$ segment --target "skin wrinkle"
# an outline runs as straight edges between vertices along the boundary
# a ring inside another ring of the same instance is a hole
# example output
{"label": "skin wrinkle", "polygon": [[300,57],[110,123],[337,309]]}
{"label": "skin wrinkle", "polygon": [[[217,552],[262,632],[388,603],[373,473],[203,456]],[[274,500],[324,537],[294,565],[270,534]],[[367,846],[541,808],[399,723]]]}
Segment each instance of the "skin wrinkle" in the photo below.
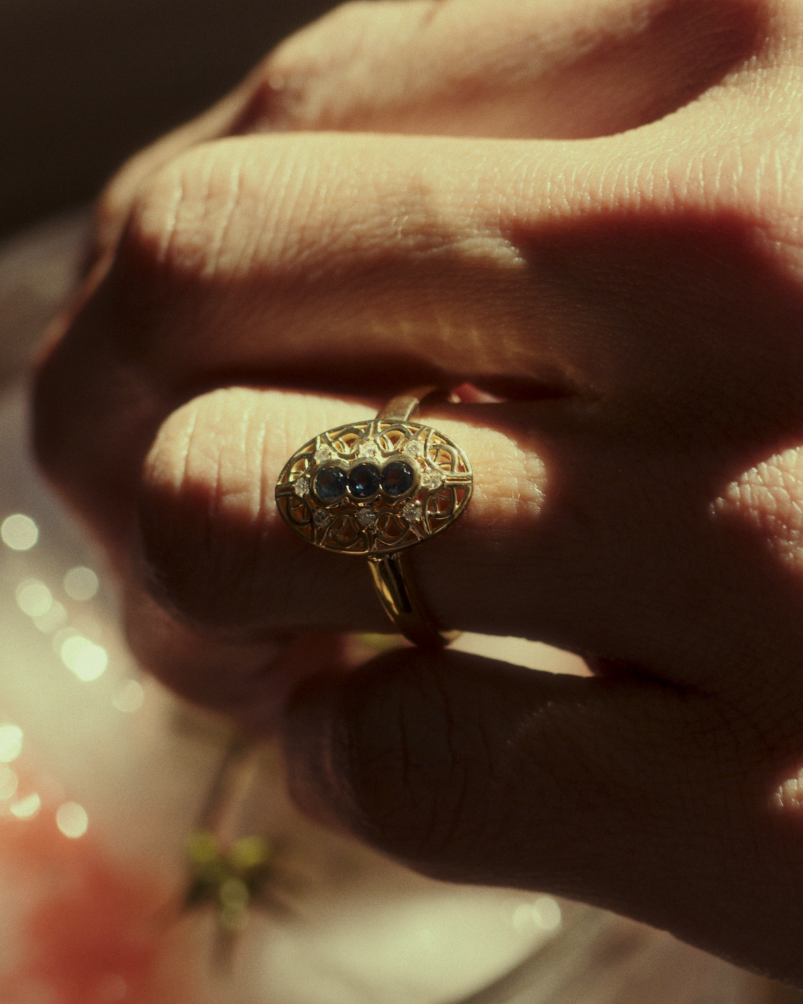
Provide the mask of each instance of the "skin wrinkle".
{"label": "skin wrinkle", "polygon": [[[241,449],[243,466],[239,473],[246,483],[239,489],[247,498],[247,515],[252,525],[259,529],[262,524],[266,496],[272,495],[272,484],[274,479],[264,475],[258,480],[250,475],[250,461],[253,457],[264,458],[264,452],[260,447],[257,451],[248,448],[251,434],[256,426],[258,442],[261,447],[265,437],[265,423],[258,420],[256,412],[257,402],[255,396],[250,396],[241,412],[240,420],[242,433]],[[245,561],[239,576],[238,587],[247,597],[258,597],[261,584],[259,570],[261,559],[259,548],[254,547],[250,552],[250,560]],[[260,531],[257,539],[262,539],[263,535]]]}
{"label": "skin wrinkle", "polygon": [[[184,440],[182,444],[183,459],[180,468],[181,472],[178,482],[174,484],[175,488],[179,489],[182,483],[186,483],[189,479],[189,462],[192,449],[192,445],[195,439],[197,420],[197,409],[189,408],[189,421],[184,430]],[[177,464],[176,471],[180,470]]]}
{"label": "skin wrinkle", "polygon": [[[439,715],[443,721],[443,732],[448,750],[447,763],[446,791],[448,791],[448,811],[439,815],[438,809],[446,800],[432,800],[434,816],[431,836],[427,843],[429,853],[439,856],[443,854],[461,832],[460,822],[464,807],[468,800],[468,766],[463,755],[466,743],[458,741],[458,736],[466,729],[463,721],[458,722],[451,712],[449,698],[439,679],[436,675],[433,681],[439,700]],[[472,755],[471,771],[473,775],[477,765]],[[441,831],[438,843],[434,842],[437,831]],[[472,775],[472,784],[476,781]]]}
{"label": "skin wrinkle", "polygon": [[763,532],[769,546],[783,561],[799,565],[803,559],[800,543],[803,532],[803,489],[800,476],[801,458],[800,449],[792,449],[759,464],[731,483],[723,494],[712,503],[712,517],[745,520]]}
{"label": "skin wrinkle", "polygon": [[[255,447],[255,454],[258,459],[258,465],[261,472],[260,489],[257,502],[256,523],[260,528],[258,550],[263,551],[269,544],[266,527],[270,519],[276,512],[275,498],[270,490],[273,472],[268,463],[269,454],[267,447],[267,423],[258,420],[256,424],[257,432]],[[256,567],[253,574],[256,575]]]}
{"label": "skin wrinkle", "polygon": [[[406,762],[404,749],[395,751],[398,759],[391,759],[388,771],[387,752],[381,744],[361,742],[360,732],[368,718],[367,699],[363,696],[357,709],[343,707],[337,718],[338,729],[329,733],[325,757],[327,763],[336,764],[341,761],[348,764],[345,770],[337,771],[334,781],[334,788],[340,793],[341,809],[348,813],[350,824],[367,835],[374,832],[378,837],[381,833],[378,821],[371,818],[362,807],[367,799],[360,797],[360,784],[364,776],[384,779],[389,775],[393,778],[400,765]],[[398,710],[395,716],[391,715],[389,720],[399,722]],[[367,800],[371,801],[370,793]]]}
{"label": "skin wrinkle", "polygon": [[393,759],[398,755],[399,759],[398,766],[401,773],[402,786],[406,793],[408,806],[415,806],[416,802],[415,780],[413,778],[413,757],[411,753],[411,746],[408,740],[408,726],[406,713],[407,705],[400,694],[399,705],[399,711],[397,716],[399,743],[390,750],[390,754]]}
{"label": "skin wrinkle", "polygon": [[[471,741],[465,741],[465,749],[471,751],[470,756],[462,756],[465,763],[464,775],[472,774],[471,780],[478,793],[474,800],[475,804],[489,804],[495,799],[495,792],[499,790],[500,772],[495,766],[494,744],[489,734],[490,730],[484,724],[482,718],[478,716],[476,720],[465,719],[463,726],[472,736]],[[493,830],[500,831],[503,825],[502,820],[478,820],[471,802],[464,799],[459,808],[460,829],[464,832],[469,831],[469,840],[478,839],[488,839]],[[498,727],[494,730],[498,744],[498,735],[504,731]],[[481,776],[481,783],[477,784],[477,774]],[[467,803],[469,808],[468,812],[463,811]],[[481,763],[481,770],[477,770],[477,763]],[[456,831],[455,840],[461,835]],[[476,824],[472,831],[470,823]],[[495,822],[494,826],[489,826],[489,822]]]}
{"label": "skin wrinkle", "polygon": [[[258,232],[242,227],[239,222],[252,206],[253,199],[243,183],[243,164],[240,158],[232,158],[228,164],[224,164],[224,170],[220,171],[214,161],[214,173],[221,176],[225,194],[222,200],[222,208],[216,211],[216,227],[210,238],[207,254],[206,274],[210,277],[218,275],[233,276],[246,273],[258,258],[256,247],[259,237]],[[252,208],[260,219],[261,205]],[[251,239],[243,242],[242,236]]]}
{"label": "skin wrinkle", "polygon": [[[317,277],[315,268],[308,265],[308,254],[303,246],[305,237],[312,235],[312,247],[320,236],[326,246],[331,247],[336,258],[338,245],[345,238],[337,232],[337,224],[333,219],[327,231],[323,231],[320,215],[315,212],[319,205],[334,202],[338,188],[332,189],[331,174],[322,175],[314,161],[302,160],[301,165],[287,164],[287,183],[282,200],[276,200],[277,214],[289,206],[297,214],[301,210],[297,226],[289,225],[294,213],[286,212],[285,216],[288,222],[281,236],[281,247],[297,233],[296,245],[290,257],[308,274],[310,283],[314,283]],[[316,192],[315,199],[304,199],[305,192]],[[287,194],[291,182],[293,187],[292,197],[288,198]]]}
{"label": "skin wrinkle", "polygon": [[[388,822],[398,825],[402,820],[413,814],[421,818],[423,806],[416,804],[414,774],[413,766],[415,761],[410,749],[416,749],[416,744],[409,742],[410,727],[407,716],[408,702],[400,691],[396,690],[392,693],[395,712],[389,719],[391,730],[384,740],[378,765],[380,769],[367,771],[362,767],[362,773],[377,778],[382,777],[387,770],[394,779],[401,790],[406,792],[406,801],[407,813],[398,811],[404,803],[393,799],[393,808],[390,812]],[[435,807],[431,801],[426,805],[430,810],[430,822],[422,827],[425,831],[432,828],[431,817]],[[414,721],[411,726],[414,730],[418,724]],[[381,704],[377,710],[381,711]]]}
{"label": "skin wrinkle", "polygon": [[[440,211],[437,211],[435,215],[431,217],[432,222],[426,222],[426,215],[424,219],[416,218],[415,225],[410,227],[410,232],[416,234],[415,238],[416,242],[421,240],[421,234],[427,235],[428,234],[437,235],[437,239],[433,242],[427,241],[422,249],[425,253],[434,250],[442,250],[454,247],[456,242],[466,242],[466,234],[453,234],[443,233],[442,218]],[[487,235],[491,240],[492,247],[498,243],[501,248],[502,258],[506,257],[506,253],[510,246],[509,242],[501,239],[498,234],[491,231]],[[385,236],[381,230],[374,239],[376,248],[382,247],[386,243]],[[356,246],[362,241],[355,241],[352,235],[344,231],[340,237],[340,242],[348,236],[350,243]],[[367,219],[364,225],[368,228],[369,232],[375,225],[371,219]],[[382,210],[383,214],[387,213],[387,207],[386,200],[383,196],[382,203]],[[301,257],[301,264],[306,268],[309,264],[305,257]],[[403,210],[404,215],[408,220],[412,219],[409,210]],[[294,261],[293,267],[298,267],[298,262],[293,260],[295,256],[291,255],[289,264]],[[334,228],[338,222],[337,216],[331,221]],[[398,232],[399,221],[397,217],[396,223],[392,224],[397,228],[397,236]],[[333,232],[330,232],[329,241],[333,235]],[[495,250],[491,253],[495,256],[497,253]],[[284,202],[286,207],[287,200],[285,197]],[[301,228],[303,233],[304,226],[303,223]],[[327,248],[330,242],[326,240]],[[420,192],[417,200],[420,200]],[[331,193],[328,200],[331,201]],[[428,201],[425,198],[424,205]],[[470,224],[470,226],[476,226],[476,224]],[[286,214],[291,216],[292,212]],[[275,231],[277,227],[271,228]],[[405,201],[400,204],[404,205]],[[472,246],[468,244],[465,246]]]}
{"label": "skin wrinkle", "polygon": [[[474,46],[451,43],[452,57],[443,61],[452,71],[439,82],[446,101],[461,101],[482,108],[483,94],[498,87],[497,78],[502,77],[510,101],[532,89],[534,82],[539,88],[533,105],[543,108],[545,101],[553,101],[579,71],[588,75],[584,91],[593,90],[596,70],[627,54],[640,33],[646,35],[647,51],[662,53],[671,48],[652,27],[660,21],[685,20],[685,38],[706,38],[705,55],[709,64],[716,52],[717,26],[702,18],[692,3],[676,13],[683,5],[654,5],[643,21],[622,15],[621,6],[602,13],[591,7],[563,11],[563,18],[552,20],[552,32],[542,24],[539,31],[528,33],[529,19],[527,6],[507,6],[500,14],[500,24],[513,20],[516,45],[512,48],[508,39],[495,40],[496,25],[491,26],[491,36],[482,48],[482,65],[475,65]],[[472,21],[464,15],[456,25],[450,22],[448,6],[429,24],[442,31],[411,33],[417,59],[407,56],[410,46],[387,24],[385,33],[365,43],[368,51],[375,50],[374,60],[397,65],[384,76],[385,86],[379,96],[367,96],[358,71],[359,61],[344,57],[353,49],[353,39],[336,61],[330,58],[326,66],[307,67],[296,43],[296,77],[308,77],[306,110],[297,109],[298,120],[290,126],[303,129],[314,116],[319,127],[349,128],[355,113],[363,124],[378,106],[395,108],[398,129],[399,115],[412,114],[421,83],[415,62],[427,64],[430,46],[442,47],[444,38],[461,37],[472,30]],[[720,55],[726,65],[751,30],[746,24],[743,31],[724,29],[731,36]],[[695,50],[679,61],[685,67],[694,67],[679,90],[683,92],[694,91],[700,58]],[[311,95],[325,93],[327,83],[329,95],[336,95],[329,110]],[[646,93],[641,118],[660,115],[663,108],[650,112],[650,95]],[[351,99],[352,117],[338,115],[337,108],[349,103],[343,92]],[[397,42],[395,52],[387,52],[382,40],[393,35]],[[652,80],[646,91],[660,92],[659,80]],[[343,25],[344,40],[359,33],[353,23],[348,35]],[[335,17],[321,22],[336,33]],[[392,19],[394,8],[386,4],[383,13]],[[663,65],[655,77],[671,75]],[[561,57],[568,49],[573,55],[563,63]],[[348,65],[350,72],[344,75],[340,67]],[[361,8],[352,8],[351,14],[360,15]],[[620,103],[615,95],[607,105]],[[399,102],[400,95],[408,95],[407,102]],[[315,37],[315,29],[302,34]],[[286,60],[292,65],[293,57],[289,52]],[[360,17],[352,17],[350,21],[360,23]],[[340,84],[332,86],[333,76]]]}
{"label": "skin wrinkle", "polygon": [[[229,431],[234,427],[222,407],[225,399],[220,393],[210,397],[214,413],[206,416],[203,426],[199,428],[197,403],[193,402],[185,410],[189,413],[192,432],[186,439],[182,435],[182,422],[171,422],[166,442],[163,435],[150,457],[150,467],[154,467],[154,454],[159,461],[161,455],[174,456],[177,449],[183,452],[183,479],[172,484],[172,490],[180,498],[190,486],[202,480],[207,486],[203,511],[196,512],[192,524],[194,533],[200,519],[203,535],[201,552],[205,557],[206,564],[219,569],[224,563],[220,558],[221,542],[218,529],[221,514],[230,509],[230,500],[238,498],[242,494],[232,483],[226,468],[231,457],[230,451],[218,449],[221,429]],[[163,545],[169,542],[184,544],[182,537],[186,532],[184,526],[169,525],[159,530]],[[226,576],[219,588],[214,588],[215,576],[207,570],[205,577],[205,587],[209,595],[206,602],[213,603],[227,590]],[[170,587],[161,567],[152,563],[151,567],[161,587]],[[239,412],[233,417],[243,431],[247,416]],[[242,583],[245,569],[242,564],[237,583]],[[210,428],[215,430],[215,436],[210,440]],[[241,435],[240,452],[245,448]]]}
{"label": "skin wrinkle", "polygon": [[[331,218],[330,229],[323,242],[327,248],[337,250],[340,245],[341,254],[334,253],[324,270],[322,266],[312,273],[319,278],[345,271],[348,267],[349,252],[359,247],[361,255],[368,258],[372,252],[384,254],[385,247],[396,245],[405,257],[424,256],[434,251],[453,250],[457,236],[443,230],[440,214],[434,211],[424,187],[414,178],[405,187],[404,192],[376,193],[374,198],[367,198],[364,190],[357,199],[352,199],[347,192],[344,199],[342,188],[338,195],[337,204],[344,207],[349,214],[353,204],[358,203],[362,209],[359,221],[343,220],[339,214]],[[312,251],[317,258],[321,244],[316,226],[316,244]],[[418,210],[413,223],[412,205],[416,205]],[[330,193],[327,202],[334,204],[334,196]],[[391,206],[399,206],[399,212],[394,212]],[[322,201],[316,196],[316,205]],[[309,261],[303,263],[309,268]]]}
{"label": "skin wrinkle", "polygon": [[243,436],[242,449],[244,461],[243,468],[245,483],[242,492],[247,501],[247,509],[255,526],[260,526],[260,515],[263,509],[263,498],[267,492],[268,486],[262,463],[263,456],[261,448],[265,433],[261,423],[256,415],[256,402],[252,399],[243,411]]}
{"label": "skin wrinkle", "polygon": [[[207,555],[213,555],[215,551],[216,534],[215,529],[215,517],[220,513],[221,477],[221,462],[222,458],[219,454],[212,456],[212,464],[213,478],[210,485],[211,491],[209,492],[206,516],[203,524],[205,533],[204,540],[204,545]],[[198,438],[197,429],[197,423],[194,423],[195,440],[190,442],[190,450],[195,444],[200,443],[200,450],[193,450],[191,455],[196,456],[205,453],[208,448],[207,440]]]}
{"label": "skin wrinkle", "polygon": [[[245,401],[246,406],[233,417],[232,427],[234,435],[226,443],[235,446],[234,457],[239,452],[241,460],[234,469],[234,476],[229,476],[223,479],[228,486],[225,493],[215,493],[216,504],[220,507],[233,501],[237,509],[243,511],[251,521],[255,523],[255,511],[259,510],[260,483],[250,475],[250,461],[252,454],[249,448],[249,434],[252,428],[256,403],[252,396]],[[222,472],[223,466],[231,457],[229,448],[219,452],[216,459],[218,468]],[[245,505],[236,505],[240,499]]]}
{"label": "skin wrinkle", "polygon": [[156,255],[156,261],[165,261],[169,253],[169,249],[174,238],[178,220],[179,210],[185,200],[185,192],[183,182],[179,179],[173,188],[173,197],[167,208],[166,215],[161,232],[161,238]]}
{"label": "skin wrinkle", "polygon": [[742,216],[750,221],[773,242],[783,235],[783,242],[798,250],[800,243],[798,236],[790,237],[789,222],[797,217],[792,214],[791,193],[797,190],[797,166],[803,157],[803,149],[798,138],[798,150],[792,157],[786,149],[783,157],[787,163],[788,177],[786,182],[781,173],[780,150],[768,151],[750,141],[731,142],[725,147],[724,154],[721,146],[708,150],[699,163],[706,174],[705,187],[709,194],[709,206],[734,203],[739,205]]}
{"label": "skin wrinkle", "polygon": [[[242,261],[243,253],[236,241],[230,239],[236,213],[243,199],[241,163],[235,159],[229,164],[225,190],[221,198],[222,208],[216,210],[216,231],[211,236],[207,253],[207,274],[212,275],[226,271],[239,271],[226,260],[221,251],[226,246],[230,256],[233,249],[242,262],[239,270],[243,271],[247,269],[249,262]],[[207,197],[207,202],[212,201]]]}
{"label": "skin wrinkle", "polygon": [[[465,744],[456,740],[465,723],[456,720],[450,712],[450,702],[446,693],[435,675],[426,691],[421,689],[423,700],[434,713],[434,718],[442,723],[442,727],[429,729],[433,734],[441,735],[445,750],[441,747],[436,762],[439,783],[439,797],[429,798],[430,814],[430,825],[422,830],[422,853],[437,856],[455,839],[455,834],[460,832],[460,820],[467,798],[467,774],[463,754]],[[413,719],[413,732],[420,714],[420,707],[416,715],[406,694],[399,694],[408,716]],[[406,728],[402,736],[407,754],[408,778],[413,778],[409,766],[412,761],[406,742]],[[410,807],[416,804],[416,788],[421,785],[409,785]],[[475,766],[472,757],[472,775]]]}
{"label": "skin wrinkle", "polygon": [[[200,174],[194,181],[195,187],[194,192],[190,187],[190,175],[185,171],[182,189],[185,194],[181,207],[184,211],[177,214],[177,219],[183,225],[174,227],[164,261],[174,268],[178,264],[186,271],[198,271],[202,276],[211,277],[207,255],[205,225],[215,204],[211,197],[211,191],[215,166],[214,160],[210,158],[201,168]],[[190,255],[186,258],[181,256],[182,249],[186,244],[186,240],[179,241],[187,232],[203,234],[203,246],[198,242],[189,246]],[[172,178],[167,178],[165,188],[172,184]],[[194,195],[191,202],[185,197],[190,192]],[[187,220],[187,209],[192,212],[192,219]],[[180,160],[175,166],[175,170],[181,170]]]}

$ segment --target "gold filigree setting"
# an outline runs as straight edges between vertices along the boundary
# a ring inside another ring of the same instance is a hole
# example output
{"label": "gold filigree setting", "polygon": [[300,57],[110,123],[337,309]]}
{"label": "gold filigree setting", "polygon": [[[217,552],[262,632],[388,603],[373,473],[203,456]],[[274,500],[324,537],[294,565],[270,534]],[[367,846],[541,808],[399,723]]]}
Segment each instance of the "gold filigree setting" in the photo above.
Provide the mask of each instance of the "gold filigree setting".
{"label": "gold filigree setting", "polygon": [[344,425],[318,435],[295,452],[283,469],[276,485],[276,503],[285,522],[305,540],[327,550],[364,556],[387,554],[406,549],[443,531],[466,509],[472,493],[472,472],[469,460],[456,444],[441,432],[420,423],[379,418]]}

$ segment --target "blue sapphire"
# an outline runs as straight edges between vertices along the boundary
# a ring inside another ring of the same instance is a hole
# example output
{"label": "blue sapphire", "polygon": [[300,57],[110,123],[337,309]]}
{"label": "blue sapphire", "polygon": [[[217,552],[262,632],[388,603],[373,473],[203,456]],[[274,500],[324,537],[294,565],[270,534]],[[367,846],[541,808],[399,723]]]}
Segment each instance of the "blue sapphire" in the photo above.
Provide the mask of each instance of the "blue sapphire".
{"label": "blue sapphire", "polygon": [[385,466],[382,473],[382,486],[385,492],[392,497],[399,497],[407,493],[413,486],[415,482],[415,476],[412,467],[404,461],[393,461]]}
{"label": "blue sapphire", "polygon": [[352,496],[359,499],[366,499],[375,495],[379,489],[381,482],[381,477],[378,469],[373,464],[366,463],[355,466],[348,475],[348,487]]}
{"label": "blue sapphire", "polygon": [[344,470],[336,466],[325,466],[318,473],[315,479],[314,493],[322,503],[330,503],[340,498],[345,494],[347,485],[347,478]]}

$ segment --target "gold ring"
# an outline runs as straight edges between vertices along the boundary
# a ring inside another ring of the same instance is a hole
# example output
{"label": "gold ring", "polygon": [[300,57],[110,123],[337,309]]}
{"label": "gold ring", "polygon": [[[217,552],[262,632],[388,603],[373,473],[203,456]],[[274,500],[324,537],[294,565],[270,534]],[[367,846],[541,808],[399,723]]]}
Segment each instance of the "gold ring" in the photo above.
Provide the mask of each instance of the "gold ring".
{"label": "gold ring", "polygon": [[423,400],[438,390],[428,386],[410,391],[391,399],[372,420],[358,421],[320,433],[289,458],[278,479],[275,494],[278,509],[286,523],[306,541],[328,551],[367,557],[374,586],[385,611],[401,633],[413,643],[424,648],[439,648],[449,643],[455,635],[440,630],[420,600],[409,565],[407,549],[445,531],[466,508],[472,495],[473,475],[468,457],[449,437],[431,427],[410,420]]}

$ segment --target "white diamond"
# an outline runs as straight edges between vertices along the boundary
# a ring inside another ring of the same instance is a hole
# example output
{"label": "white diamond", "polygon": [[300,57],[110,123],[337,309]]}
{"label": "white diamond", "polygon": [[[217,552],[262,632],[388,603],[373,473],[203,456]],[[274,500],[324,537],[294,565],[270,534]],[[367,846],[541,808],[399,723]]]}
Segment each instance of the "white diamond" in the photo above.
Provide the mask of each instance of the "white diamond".
{"label": "white diamond", "polygon": [[293,482],[293,489],[295,494],[299,497],[303,497],[307,495],[309,491],[309,478],[306,476],[302,476]]}
{"label": "white diamond", "polygon": [[419,521],[422,517],[422,508],[420,503],[416,502],[407,502],[402,508],[402,515],[407,522],[411,524]]}
{"label": "white diamond", "polygon": [[380,451],[376,443],[370,440],[361,443],[359,450],[359,457],[366,459],[374,459],[379,456]]}
{"label": "white diamond", "polygon": [[377,514],[373,511],[369,509],[362,509],[357,513],[356,518],[357,522],[364,528],[372,528],[377,523]]}
{"label": "white diamond", "polygon": [[423,456],[424,452],[424,448],[422,442],[419,440],[410,440],[404,448],[404,452],[410,456],[417,457]]}
{"label": "white diamond", "polygon": [[335,458],[336,454],[330,447],[323,445],[315,453],[314,458],[314,462],[319,465]]}
{"label": "white diamond", "polygon": [[441,474],[433,470],[425,470],[421,476],[421,483],[423,487],[430,490],[438,488],[443,484],[443,478]]}
{"label": "white diamond", "polygon": [[312,519],[315,526],[319,528],[326,528],[332,521],[332,517],[326,512],[320,509],[316,509],[313,514]]}

